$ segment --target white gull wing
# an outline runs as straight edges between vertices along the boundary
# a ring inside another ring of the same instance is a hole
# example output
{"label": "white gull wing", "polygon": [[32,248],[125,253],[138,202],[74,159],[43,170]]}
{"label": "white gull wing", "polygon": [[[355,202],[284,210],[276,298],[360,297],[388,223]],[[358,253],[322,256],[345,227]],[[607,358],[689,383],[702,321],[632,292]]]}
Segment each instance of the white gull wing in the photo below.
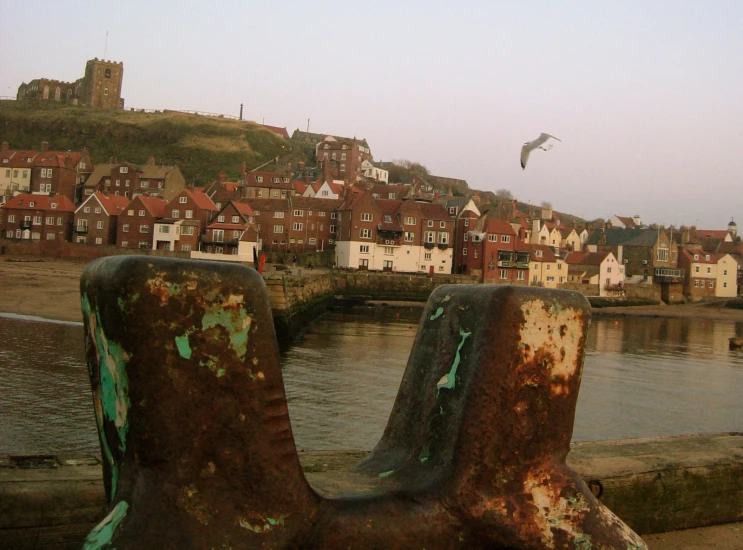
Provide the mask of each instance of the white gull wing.
{"label": "white gull wing", "polygon": [[525,169],[526,165],[528,161],[529,155],[532,150],[539,147],[543,144],[549,139],[554,139],[561,142],[559,138],[546,133],[541,133],[538,138],[530,142],[525,143],[522,147],[521,152],[521,163],[522,169]]}

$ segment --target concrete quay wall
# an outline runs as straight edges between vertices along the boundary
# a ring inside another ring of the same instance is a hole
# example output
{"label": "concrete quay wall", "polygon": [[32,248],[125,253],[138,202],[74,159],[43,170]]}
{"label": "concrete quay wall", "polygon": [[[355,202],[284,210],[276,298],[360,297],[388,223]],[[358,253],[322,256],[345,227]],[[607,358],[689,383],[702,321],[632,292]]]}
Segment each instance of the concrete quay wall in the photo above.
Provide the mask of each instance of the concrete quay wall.
{"label": "concrete quay wall", "polygon": [[[567,463],[579,473],[597,497],[640,535],[743,521],[743,433],[727,434],[709,434],[658,438],[574,443]],[[0,456],[0,548],[29,549],[56,549],[79,548],[87,533],[103,517],[106,506],[100,457],[78,455],[10,456]],[[342,492],[344,485],[358,483],[358,474],[349,470],[366,455],[367,451],[301,451],[299,455],[306,478],[315,489],[328,494]]]}

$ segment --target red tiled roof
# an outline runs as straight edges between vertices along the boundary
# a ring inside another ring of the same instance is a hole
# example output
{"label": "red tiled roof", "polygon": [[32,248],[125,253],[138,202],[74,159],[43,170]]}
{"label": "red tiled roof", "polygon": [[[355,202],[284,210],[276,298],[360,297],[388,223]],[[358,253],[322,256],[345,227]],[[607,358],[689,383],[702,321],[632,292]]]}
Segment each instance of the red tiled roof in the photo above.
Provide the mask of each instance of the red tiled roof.
{"label": "red tiled roof", "polygon": [[729,235],[728,231],[724,230],[696,230],[695,233],[697,237],[704,238],[724,239]]}
{"label": "red tiled roof", "polygon": [[159,218],[163,218],[165,215],[165,207],[169,204],[167,200],[162,198],[144,195],[138,195],[134,200],[139,199],[147,211],[153,216]]}
{"label": "red tiled roof", "polygon": [[288,199],[251,198],[250,198],[239,201],[249,204],[254,211],[289,211],[289,204]]}
{"label": "red tiled roof", "polygon": [[452,220],[445,208],[440,204],[428,203],[420,202],[415,204],[417,204],[421,211],[424,219],[447,220]]}
{"label": "red tiled roof", "polygon": [[192,190],[190,189],[185,189],[182,191],[194,201],[194,202],[200,209],[208,211],[214,211],[218,210],[212,199],[201,190],[201,188],[196,188]]}
{"label": "red tiled roof", "polygon": [[486,221],[484,228],[484,231],[489,234],[516,235],[516,234],[511,224],[506,220],[505,220],[491,218]]}
{"label": "red tiled roof", "polygon": [[294,188],[295,193],[302,194],[305,192],[308,187],[308,185],[304,182],[300,180],[292,180],[292,184]]}
{"label": "red tiled roof", "polygon": [[[527,243],[525,246],[528,248],[530,256],[530,261],[541,262],[555,262],[556,258],[553,251],[549,246],[540,244]],[[537,256],[536,253],[538,250],[542,252],[541,256]]]}
{"label": "red tiled roof", "polygon": [[[248,187],[274,188],[277,189],[293,190],[291,179],[283,173],[265,172],[247,172],[245,175],[245,180]],[[279,178],[279,183],[274,182],[274,178]],[[258,181],[259,176],[263,181]],[[285,179],[290,180],[285,182]]]}
{"label": "red tiled roof", "polygon": [[38,195],[23,193],[9,198],[2,208],[9,209],[34,210],[49,210],[71,212],[75,212],[75,206],[66,196],[62,195],[49,196],[47,195]]}
{"label": "red tiled roof", "polygon": [[68,152],[46,151],[48,152],[39,153],[33,161],[33,165],[36,167],[66,167],[66,162],[68,155],[72,162],[72,166],[75,166],[83,155],[79,152]]}
{"label": "red tiled roof", "polygon": [[9,150],[0,154],[0,168],[30,168],[33,164],[33,162],[38,153],[34,151],[22,150]]}
{"label": "red tiled roof", "polygon": [[233,204],[240,214],[251,217],[254,216],[254,211],[250,204],[246,203],[237,202],[233,202]]}
{"label": "red tiled roof", "polygon": [[95,197],[109,216],[113,215],[117,215],[126,208],[131,201],[128,197],[117,195],[107,195],[103,193],[97,192],[91,197]]}
{"label": "red tiled roof", "polygon": [[259,126],[261,126],[285,139],[289,140],[290,137],[285,127],[284,128],[262,124]]}
{"label": "red tiled roof", "polygon": [[693,263],[712,264],[716,264],[725,254],[717,254],[705,252],[701,250],[696,251],[692,251],[687,249],[682,249],[682,254],[686,255],[689,261]]}
{"label": "red tiled roof", "polygon": [[595,266],[599,266],[611,252],[595,252],[591,253],[571,252],[565,258],[566,263],[574,265]]}

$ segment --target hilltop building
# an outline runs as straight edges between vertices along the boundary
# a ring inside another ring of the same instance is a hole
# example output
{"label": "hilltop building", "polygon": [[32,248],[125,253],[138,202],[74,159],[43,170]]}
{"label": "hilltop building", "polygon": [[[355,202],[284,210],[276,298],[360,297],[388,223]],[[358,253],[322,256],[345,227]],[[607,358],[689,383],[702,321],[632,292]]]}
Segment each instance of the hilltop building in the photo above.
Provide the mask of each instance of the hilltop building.
{"label": "hilltop building", "polygon": [[87,61],[84,76],[73,82],[67,82],[45,78],[39,78],[20,85],[17,94],[17,100],[64,103],[100,108],[124,108],[124,101],[121,95],[123,79],[123,62],[95,59]]}

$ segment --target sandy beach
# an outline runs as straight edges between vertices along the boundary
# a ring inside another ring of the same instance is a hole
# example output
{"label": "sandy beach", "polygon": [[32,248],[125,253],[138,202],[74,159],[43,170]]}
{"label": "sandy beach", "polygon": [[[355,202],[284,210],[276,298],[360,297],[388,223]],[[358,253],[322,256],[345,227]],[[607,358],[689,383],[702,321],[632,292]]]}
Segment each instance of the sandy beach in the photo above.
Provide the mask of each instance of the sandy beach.
{"label": "sandy beach", "polygon": [[[0,313],[8,313],[37,316],[49,319],[82,322],[79,292],[79,278],[87,262],[81,261],[20,257],[1,257],[0,262]],[[730,524],[696,529],[644,536],[651,550],[697,550],[711,548],[727,550],[743,549],[743,524]],[[615,307],[596,310],[595,315],[632,315],[698,318],[743,321],[743,310],[726,309],[702,304],[672,305],[655,306]]]}

